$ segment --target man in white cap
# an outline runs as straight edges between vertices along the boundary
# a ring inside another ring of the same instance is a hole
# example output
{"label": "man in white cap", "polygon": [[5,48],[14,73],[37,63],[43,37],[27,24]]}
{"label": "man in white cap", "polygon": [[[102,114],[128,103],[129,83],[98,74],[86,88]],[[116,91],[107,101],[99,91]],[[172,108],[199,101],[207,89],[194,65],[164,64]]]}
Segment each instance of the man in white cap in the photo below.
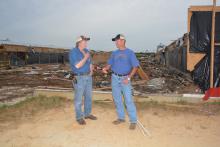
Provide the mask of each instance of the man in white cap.
{"label": "man in white cap", "polygon": [[[71,50],[69,54],[69,59],[71,68],[74,76],[73,85],[75,90],[74,101],[74,102],[76,117],[77,122],[81,125],[85,125],[86,123],[84,119],[88,119],[95,120],[97,119],[97,117],[91,114],[92,106],[92,74],[93,70],[92,68],[92,64],[89,51],[87,48],[87,43],[90,39],[90,38],[83,36],[79,36],[76,41],[76,47]],[[84,112],[82,112],[82,100],[84,96]]]}
{"label": "man in white cap", "polygon": [[135,53],[130,49],[125,46],[126,40],[124,35],[120,34],[119,34],[114,38],[111,40],[115,42],[115,44],[118,49],[112,52],[112,54],[109,60],[108,59],[108,64],[107,66],[103,68],[103,72],[106,74],[111,67],[112,73],[112,82],[111,80],[112,88],[112,93],[117,112],[118,117],[119,118],[112,123],[116,125],[125,122],[125,115],[123,101],[122,97],[123,95],[129,117],[130,121],[130,129],[133,130],[136,128],[137,118],[136,111],[136,107],[133,101],[132,95],[131,84],[131,79],[136,72],[138,68],[139,64],[139,62],[136,57]]}

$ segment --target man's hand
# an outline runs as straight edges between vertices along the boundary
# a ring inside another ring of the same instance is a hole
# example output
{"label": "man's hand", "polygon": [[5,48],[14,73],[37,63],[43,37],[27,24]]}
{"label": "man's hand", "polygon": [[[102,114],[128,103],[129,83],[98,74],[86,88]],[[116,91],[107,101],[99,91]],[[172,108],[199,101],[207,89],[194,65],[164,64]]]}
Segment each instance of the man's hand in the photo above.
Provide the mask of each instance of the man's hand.
{"label": "man's hand", "polygon": [[93,75],[93,71],[90,71],[90,74],[88,75],[92,76]]}
{"label": "man's hand", "polygon": [[123,78],[123,82],[122,80],[123,84],[127,85],[128,84],[129,84],[130,79],[129,81],[128,77],[127,76],[124,80]]}
{"label": "man's hand", "polygon": [[124,81],[122,81],[124,85],[125,83],[125,85],[129,84],[130,80],[136,72],[138,68],[139,67],[133,67],[133,68],[130,74],[126,77],[124,77],[126,78],[122,80]]}
{"label": "man's hand", "polygon": [[103,73],[106,74],[108,73],[108,68],[106,67],[105,66],[102,70]]}
{"label": "man's hand", "polygon": [[84,53],[84,58],[88,59],[89,57],[90,59],[90,55],[87,51],[87,53]]}
{"label": "man's hand", "polygon": [[86,63],[87,59],[91,58],[90,57],[90,56],[89,52],[85,53],[87,52],[83,51],[82,52],[84,56],[84,57],[80,62],[75,65],[76,68],[80,68]]}

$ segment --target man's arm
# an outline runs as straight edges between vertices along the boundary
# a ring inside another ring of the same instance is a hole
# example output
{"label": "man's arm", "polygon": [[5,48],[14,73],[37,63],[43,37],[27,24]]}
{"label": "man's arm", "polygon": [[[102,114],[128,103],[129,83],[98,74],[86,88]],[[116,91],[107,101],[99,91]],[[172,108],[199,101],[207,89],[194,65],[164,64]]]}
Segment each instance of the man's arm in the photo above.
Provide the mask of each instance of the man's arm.
{"label": "man's arm", "polygon": [[90,65],[90,74],[92,77],[93,73],[94,67],[91,63]]}
{"label": "man's arm", "polygon": [[87,60],[90,56],[90,54],[88,53],[82,53],[84,54],[84,58],[75,65],[75,67],[79,69],[80,68],[85,64]]}
{"label": "man's arm", "polygon": [[134,52],[132,51],[130,58],[132,67],[133,67],[131,71],[128,76],[128,80],[130,80],[134,75],[137,71],[139,66],[139,62]]}
{"label": "man's arm", "polygon": [[138,67],[133,67],[132,70],[128,76],[129,79],[130,77],[130,79],[134,76],[138,69]]}
{"label": "man's arm", "polygon": [[123,83],[127,85],[131,79],[137,71],[139,66],[139,62],[136,57],[135,53],[132,51],[130,58],[131,59],[131,63],[132,67],[133,67],[131,71],[127,77],[127,79],[126,77],[123,81]]}

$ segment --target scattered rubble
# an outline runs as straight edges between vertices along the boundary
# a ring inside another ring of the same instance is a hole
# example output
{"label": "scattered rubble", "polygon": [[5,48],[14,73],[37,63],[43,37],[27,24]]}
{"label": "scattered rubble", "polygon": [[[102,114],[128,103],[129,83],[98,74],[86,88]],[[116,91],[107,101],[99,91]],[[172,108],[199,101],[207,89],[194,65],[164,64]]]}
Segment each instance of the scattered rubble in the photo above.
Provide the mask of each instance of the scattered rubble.
{"label": "scattered rubble", "polygon": [[146,86],[150,88],[155,89],[161,90],[163,87],[165,83],[165,79],[163,78],[153,78],[155,79],[150,79],[152,80],[148,81]]}
{"label": "scattered rubble", "polygon": [[[157,61],[154,53],[139,53],[137,55],[143,69],[147,74],[149,76],[149,80],[147,83],[134,86],[134,90],[140,91],[144,93],[195,93],[196,89],[198,88],[194,83],[189,73],[184,73],[179,70],[165,65],[160,63]],[[139,80],[138,78],[134,80]]]}
{"label": "scattered rubble", "polygon": [[[56,87],[68,88],[72,88],[72,84],[70,79],[70,68],[68,64],[37,64],[33,65],[29,65],[21,67],[14,67],[10,69],[6,70],[0,70],[0,89],[1,94],[0,101],[7,99],[19,97],[24,94],[30,94],[33,90],[35,88],[39,86]],[[137,53],[137,56],[141,64],[142,68],[149,77],[149,80],[143,80],[137,75],[134,76],[132,83],[134,91],[137,91],[144,94],[161,93],[176,93],[193,93],[198,92],[198,88],[193,82],[190,75],[173,68],[170,68],[165,65],[158,63],[156,59],[154,53]],[[94,90],[111,91],[111,73],[105,75],[101,72],[101,68],[105,66],[106,62],[110,55],[110,52],[102,52],[102,54],[98,52],[98,56],[93,56],[96,69],[93,76],[93,84]],[[4,87],[14,87],[14,90],[7,91]],[[100,56],[103,54],[103,58],[101,60]],[[26,89],[21,91],[21,88]],[[16,91],[16,87],[21,87],[17,89]],[[8,92],[11,91],[11,93]]]}

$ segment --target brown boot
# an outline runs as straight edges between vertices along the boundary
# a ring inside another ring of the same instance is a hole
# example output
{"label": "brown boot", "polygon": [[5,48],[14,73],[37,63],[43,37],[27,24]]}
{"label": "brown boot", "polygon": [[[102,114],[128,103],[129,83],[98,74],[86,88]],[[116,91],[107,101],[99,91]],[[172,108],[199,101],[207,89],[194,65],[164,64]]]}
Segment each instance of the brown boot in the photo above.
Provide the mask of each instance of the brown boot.
{"label": "brown boot", "polygon": [[114,125],[117,125],[125,122],[126,121],[122,119],[118,119],[112,122]]}
{"label": "brown boot", "polygon": [[91,115],[85,117],[85,119],[97,120],[97,117],[91,114]]}
{"label": "brown boot", "polygon": [[85,120],[81,118],[82,119],[77,120],[78,124],[81,125],[86,125],[86,124]]}
{"label": "brown boot", "polygon": [[136,123],[131,123],[129,127],[130,130],[135,130],[136,126]]}

